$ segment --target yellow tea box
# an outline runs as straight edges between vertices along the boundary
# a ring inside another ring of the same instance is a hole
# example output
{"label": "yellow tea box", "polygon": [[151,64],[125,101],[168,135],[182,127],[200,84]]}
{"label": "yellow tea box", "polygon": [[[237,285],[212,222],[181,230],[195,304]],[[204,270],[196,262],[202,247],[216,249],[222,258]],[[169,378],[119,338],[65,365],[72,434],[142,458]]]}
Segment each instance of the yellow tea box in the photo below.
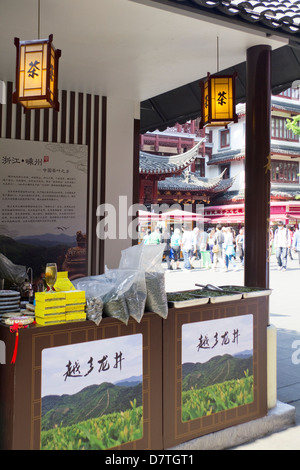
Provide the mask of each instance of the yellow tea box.
{"label": "yellow tea box", "polygon": [[75,290],[75,288],[70,280],[69,280],[67,271],[57,272],[57,277],[56,281],[54,285],[54,288],[56,292],[66,291]]}
{"label": "yellow tea box", "polygon": [[35,295],[35,301],[41,303],[49,303],[61,301],[59,302],[63,303],[65,302],[65,293],[61,292],[36,292]]}
{"label": "yellow tea box", "polygon": [[35,307],[39,309],[48,310],[50,310],[56,308],[65,308],[65,300],[59,300],[55,301],[47,302],[36,301]]}
{"label": "yellow tea box", "polygon": [[86,302],[85,291],[81,291],[75,290],[76,291],[71,291],[65,292],[66,298],[66,312],[81,312],[85,310]]}
{"label": "yellow tea box", "polygon": [[85,303],[83,304],[81,304],[66,306],[65,311],[66,313],[79,312],[85,312]]}
{"label": "yellow tea box", "polygon": [[73,312],[71,313],[66,313],[66,321],[77,321],[86,320],[86,313],[84,312],[78,313],[80,312]]}
{"label": "yellow tea box", "polygon": [[86,302],[85,291],[77,290],[74,290],[70,291],[65,291],[64,293],[66,297],[66,304],[68,305],[82,303]]}
{"label": "yellow tea box", "polygon": [[61,315],[57,316],[54,315],[46,318],[36,316],[35,320],[38,325],[46,326],[49,325],[64,323],[66,322],[66,318],[65,315]]}
{"label": "yellow tea box", "polygon": [[65,307],[61,307],[45,308],[40,308],[36,307],[35,310],[35,315],[40,317],[44,318],[55,315],[65,315],[66,309],[65,311]]}

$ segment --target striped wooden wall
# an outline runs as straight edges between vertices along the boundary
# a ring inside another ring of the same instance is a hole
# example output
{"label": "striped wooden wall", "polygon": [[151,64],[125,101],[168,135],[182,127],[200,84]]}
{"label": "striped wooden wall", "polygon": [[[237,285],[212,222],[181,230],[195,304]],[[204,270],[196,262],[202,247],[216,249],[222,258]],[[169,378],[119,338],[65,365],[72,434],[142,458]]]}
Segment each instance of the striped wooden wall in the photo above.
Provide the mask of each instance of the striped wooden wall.
{"label": "striped wooden wall", "polygon": [[88,196],[87,219],[88,254],[88,274],[98,274],[100,267],[99,260],[101,248],[96,236],[96,207],[100,204],[101,196],[101,186],[100,182],[101,170],[101,155],[105,149],[103,148],[101,135],[102,107],[103,98],[94,95],[63,90],[59,91],[60,112],[56,112],[51,109],[29,111],[25,114],[21,105],[12,103],[13,83],[7,81],[6,86],[7,95],[6,104],[0,104],[0,138],[76,144],[88,145],[88,164],[89,172],[87,192]]}

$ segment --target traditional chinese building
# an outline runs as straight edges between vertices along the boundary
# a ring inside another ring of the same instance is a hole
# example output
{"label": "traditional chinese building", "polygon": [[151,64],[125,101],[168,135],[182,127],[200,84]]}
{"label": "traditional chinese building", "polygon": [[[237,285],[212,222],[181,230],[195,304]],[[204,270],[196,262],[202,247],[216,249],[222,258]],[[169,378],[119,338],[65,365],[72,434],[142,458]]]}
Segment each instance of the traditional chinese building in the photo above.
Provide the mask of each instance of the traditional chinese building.
{"label": "traditional chinese building", "polygon": [[186,152],[175,155],[163,156],[165,155],[153,155],[149,153],[140,152],[140,204],[147,205],[162,203],[171,205],[175,203],[184,204],[193,204],[209,202],[211,198],[225,191],[232,185],[234,178],[224,180],[225,171],[216,177],[210,178],[201,177],[197,172],[191,170],[195,168],[196,161],[202,158],[199,152],[204,150],[205,140],[203,137],[195,146]]}
{"label": "traditional chinese building", "polygon": [[[212,129],[200,130],[198,120],[189,121],[185,125],[177,124],[163,132],[155,131],[141,136],[141,149],[147,149],[148,153],[141,152],[141,164],[140,173],[141,183],[140,202],[144,204],[157,203],[176,203],[185,204],[202,203],[206,205],[205,214],[213,221],[244,224],[244,204],[245,200],[244,187],[245,159],[245,103],[237,106],[238,123]],[[285,128],[286,120],[300,113],[299,89],[290,88],[280,94],[272,97],[272,108],[271,153],[269,163],[271,171],[271,220],[283,220],[294,224],[298,219],[297,208],[299,204],[296,200],[300,193],[299,173],[300,153],[299,137]],[[167,155],[174,170],[173,174],[165,171]],[[201,136],[204,141],[193,149],[193,145]],[[290,201],[295,201],[291,206]]]}
{"label": "traditional chinese building", "polygon": [[[278,95],[272,96],[271,109],[271,151],[266,169],[270,169],[271,180],[270,199],[270,218],[271,223],[281,220],[288,224],[296,224],[300,222],[300,201],[297,200],[300,195],[299,168],[300,160],[300,146],[299,137],[286,128],[286,119],[291,119],[296,115],[300,114],[300,105],[299,88],[291,88]],[[214,129],[212,138],[213,144],[211,157],[207,162],[207,174],[216,175],[221,171],[227,170],[226,177],[235,177],[238,184],[229,187],[227,191],[217,196],[210,207],[205,207],[205,214],[214,222],[244,224],[245,182],[245,104],[236,106],[239,119],[238,123],[224,128]]]}
{"label": "traditional chinese building", "polygon": [[[295,200],[300,194],[299,172],[300,154],[300,146],[299,137],[286,128],[286,120],[300,113],[299,90],[291,88],[278,95],[272,97],[271,138],[271,150],[269,164],[271,171],[271,201],[282,201]],[[239,122],[230,126],[226,129],[220,128],[213,131],[213,145],[211,157],[207,161],[207,175],[217,175],[220,171],[227,170],[227,177],[239,176],[239,184],[231,188],[214,201],[218,204],[229,204],[244,203],[245,141],[245,105],[238,105],[237,109],[239,117]]]}

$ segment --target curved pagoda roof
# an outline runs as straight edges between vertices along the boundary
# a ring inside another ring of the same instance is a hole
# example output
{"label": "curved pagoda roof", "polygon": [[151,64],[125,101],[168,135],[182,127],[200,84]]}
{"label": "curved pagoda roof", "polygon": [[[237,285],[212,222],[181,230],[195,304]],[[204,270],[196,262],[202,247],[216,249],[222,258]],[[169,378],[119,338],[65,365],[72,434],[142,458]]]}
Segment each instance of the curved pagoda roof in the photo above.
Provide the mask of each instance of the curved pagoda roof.
{"label": "curved pagoda roof", "polygon": [[159,175],[164,176],[173,175],[182,171],[188,167],[196,158],[199,154],[199,148],[202,143],[206,138],[202,138],[193,148],[186,152],[181,154],[169,156],[160,156],[147,153],[141,151],[140,153],[139,170],[140,175]]}
{"label": "curved pagoda roof", "polygon": [[197,176],[195,173],[186,170],[179,176],[173,177],[169,177],[162,181],[158,181],[158,191],[190,191],[205,192],[206,194],[213,193],[215,194],[226,191],[234,184],[235,177],[226,179],[223,179],[224,174],[226,171],[225,169],[218,177],[212,178],[206,178]]}

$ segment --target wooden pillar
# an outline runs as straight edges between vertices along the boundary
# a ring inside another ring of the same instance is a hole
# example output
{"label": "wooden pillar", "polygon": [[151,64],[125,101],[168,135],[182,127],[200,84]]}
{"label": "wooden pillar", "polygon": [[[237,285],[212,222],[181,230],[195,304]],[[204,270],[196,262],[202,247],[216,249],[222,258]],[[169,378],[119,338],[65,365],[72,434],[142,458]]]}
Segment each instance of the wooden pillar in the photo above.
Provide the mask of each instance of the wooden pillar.
{"label": "wooden pillar", "polygon": [[247,50],[247,82],[246,105],[246,149],[245,172],[245,270],[244,281],[246,286],[269,288],[269,228],[270,206],[270,169],[271,164],[270,155],[271,93],[271,47],[265,45],[253,46]]}

